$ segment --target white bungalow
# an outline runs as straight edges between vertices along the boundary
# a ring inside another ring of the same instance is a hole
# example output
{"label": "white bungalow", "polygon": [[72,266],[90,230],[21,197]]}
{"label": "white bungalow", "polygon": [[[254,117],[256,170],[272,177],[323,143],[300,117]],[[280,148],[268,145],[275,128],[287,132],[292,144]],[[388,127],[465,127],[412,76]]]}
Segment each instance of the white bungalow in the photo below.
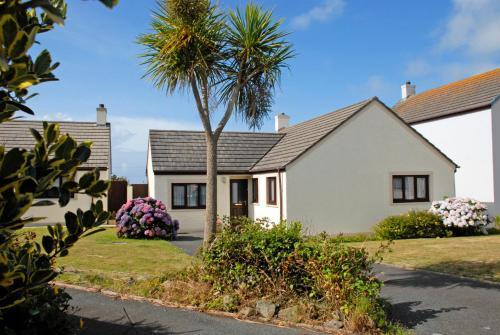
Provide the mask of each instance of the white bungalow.
{"label": "white bungalow", "polygon": [[[218,215],[223,216],[247,215],[252,218],[268,218],[275,223],[281,220],[300,220],[310,232],[347,233],[369,231],[374,223],[389,215],[405,212],[411,209],[428,209],[431,201],[454,195],[454,173],[457,167],[453,162],[377,98],[372,98],[293,126],[288,125],[289,117],[283,114],[276,115],[276,133],[246,132],[223,132],[218,149]],[[149,138],[147,172],[150,196],[163,200],[174,217],[181,220],[181,231],[194,231],[203,229],[205,203],[206,161],[204,132],[190,131],[150,130]]]}

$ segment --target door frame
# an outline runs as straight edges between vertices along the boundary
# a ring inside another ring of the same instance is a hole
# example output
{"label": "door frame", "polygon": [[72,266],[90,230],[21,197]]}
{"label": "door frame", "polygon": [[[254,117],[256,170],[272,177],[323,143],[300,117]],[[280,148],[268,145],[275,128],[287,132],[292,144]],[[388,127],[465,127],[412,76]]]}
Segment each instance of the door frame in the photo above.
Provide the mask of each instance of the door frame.
{"label": "door frame", "polygon": [[229,181],[230,195],[229,203],[230,209],[230,217],[233,217],[233,206],[232,202],[233,194],[233,189],[232,184],[235,183],[241,184],[245,183],[245,190],[246,188],[245,196],[246,202],[245,200],[244,215],[248,217],[249,212],[248,199],[248,179],[230,179]]}

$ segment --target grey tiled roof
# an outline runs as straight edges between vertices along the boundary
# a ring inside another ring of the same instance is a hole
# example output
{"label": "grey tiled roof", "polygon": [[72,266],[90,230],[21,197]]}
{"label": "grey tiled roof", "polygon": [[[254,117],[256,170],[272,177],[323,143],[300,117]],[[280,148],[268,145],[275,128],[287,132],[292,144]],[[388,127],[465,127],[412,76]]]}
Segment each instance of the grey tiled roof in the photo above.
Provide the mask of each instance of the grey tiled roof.
{"label": "grey tiled roof", "polygon": [[[111,154],[110,125],[102,126],[97,126],[95,122],[77,122],[57,121],[60,126],[61,134],[69,133],[77,142],[88,141],[93,142],[91,155],[88,161],[81,167],[88,168],[104,168],[111,169]],[[13,147],[20,147],[25,149],[29,149],[33,147],[35,142],[29,129],[34,128],[41,132],[43,128],[43,121],[17,120],[0,124],[0,145],[6,146],[7,151]]]}
{"label": "grey tiled roof", "polygon": [[318,117],[283,129],[280,133],[285,135],[282,140],[273,147],[251,170],[251,172],[266,171],[285,167],[287,165],[313,146],[324,137],[334,130],[346,120],[360,110],[375,98],[372,98]]}
{"label": "grey tiled roof", "polygon": [[[206,144],[204,132],[196,131],[150,130],[149,135],[149,139],[151,147],[152,161],[153,169],[155,173],[166,173],[170,172],[175,173],[190,172],[202,173],[206,171]],[[248,172],[252,166],[268,152],[272,146],[276,144],[283,136],[283,134],[271,133],[249,132],[223,132],[219,140],[218,147],[218,172]]]}
{"label": "grey tiled roof", "polygon": [[480,109],[488,108],[496,97],[500,95],[500,67],[493,70],[483,73],[439,87],[425,91],[419,94],[410,97],[403,101],[398,102],[393,108],[405,121],[411,124],[429,120]]}

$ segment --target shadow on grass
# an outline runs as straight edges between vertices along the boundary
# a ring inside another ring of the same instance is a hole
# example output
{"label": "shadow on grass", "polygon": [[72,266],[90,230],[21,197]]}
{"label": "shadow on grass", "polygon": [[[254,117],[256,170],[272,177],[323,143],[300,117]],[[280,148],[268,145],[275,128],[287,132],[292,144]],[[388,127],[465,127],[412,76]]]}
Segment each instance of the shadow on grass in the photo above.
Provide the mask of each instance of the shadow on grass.
{"label": "shadow on grass", "polygon": [[466,307],[455,307],[435,309],[418,309],[418,306],[423,303],[420,301],[414,301],[410,302],[406,302],[398,303],[392,305],[389,311],[389,318],[393,321],[399,322],[408,328],[414,328],[418,325],[426,322],[429,320],[439,317],[440,314],[445,313],[466,309]]}
{"label": "shadow on grass", "polygon": [[437,263],[422,269],[441,273],[436,273],[416,270],[407,270],[395,267],[378,264],[375,271],[381,274],[382,279],[386,285],[390,285],[402,287],[435,288],[460,286],[465,287],[500,290],[500,283],[490,283],[477,280],[470,278],[463,278],[456,275],[463,276],[494,280],[495,269],[500,268],[500,261],[487,263],[479,263],[464,261],[451,261],[445,262]]}

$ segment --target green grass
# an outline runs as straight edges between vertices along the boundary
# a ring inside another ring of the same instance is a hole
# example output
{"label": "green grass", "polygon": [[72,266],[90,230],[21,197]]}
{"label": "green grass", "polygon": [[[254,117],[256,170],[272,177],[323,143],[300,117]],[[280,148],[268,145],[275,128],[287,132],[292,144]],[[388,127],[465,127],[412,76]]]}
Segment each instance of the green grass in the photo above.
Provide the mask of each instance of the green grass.
{"label": "green grass", "polygon": [[[446,273],[490,281],[500,282],[500,235],[490,235],[488,236],[458,237],[435,239],[421,239],[399,240],[395,241],[391,248],[391,252],[384,254],[384,261],[382,262],[402,267],[422,269]],[[365,247],[370,253],[374,253],[380,245],[380,241],[368,241],[364,242],[352,243],[351,245]]]}
{"label": "green grass", "polygon": [[[167,241],[161,240],[143,240],[123,239],[116,237],[114,229],[106,229],[105,231],[86,237],[78,241],[70,250],[69,256],[58,258],[56,265],[65,271],[56,280],[78,285],[99,287],[114,290],[119,292],[146,296],[150,297],[154,296],[162,282],[190,266],[196,259],[188,255],[184,251]],[[35,231],[39,240],[47,231],[43,228],[27,228],[23,231]]]}

